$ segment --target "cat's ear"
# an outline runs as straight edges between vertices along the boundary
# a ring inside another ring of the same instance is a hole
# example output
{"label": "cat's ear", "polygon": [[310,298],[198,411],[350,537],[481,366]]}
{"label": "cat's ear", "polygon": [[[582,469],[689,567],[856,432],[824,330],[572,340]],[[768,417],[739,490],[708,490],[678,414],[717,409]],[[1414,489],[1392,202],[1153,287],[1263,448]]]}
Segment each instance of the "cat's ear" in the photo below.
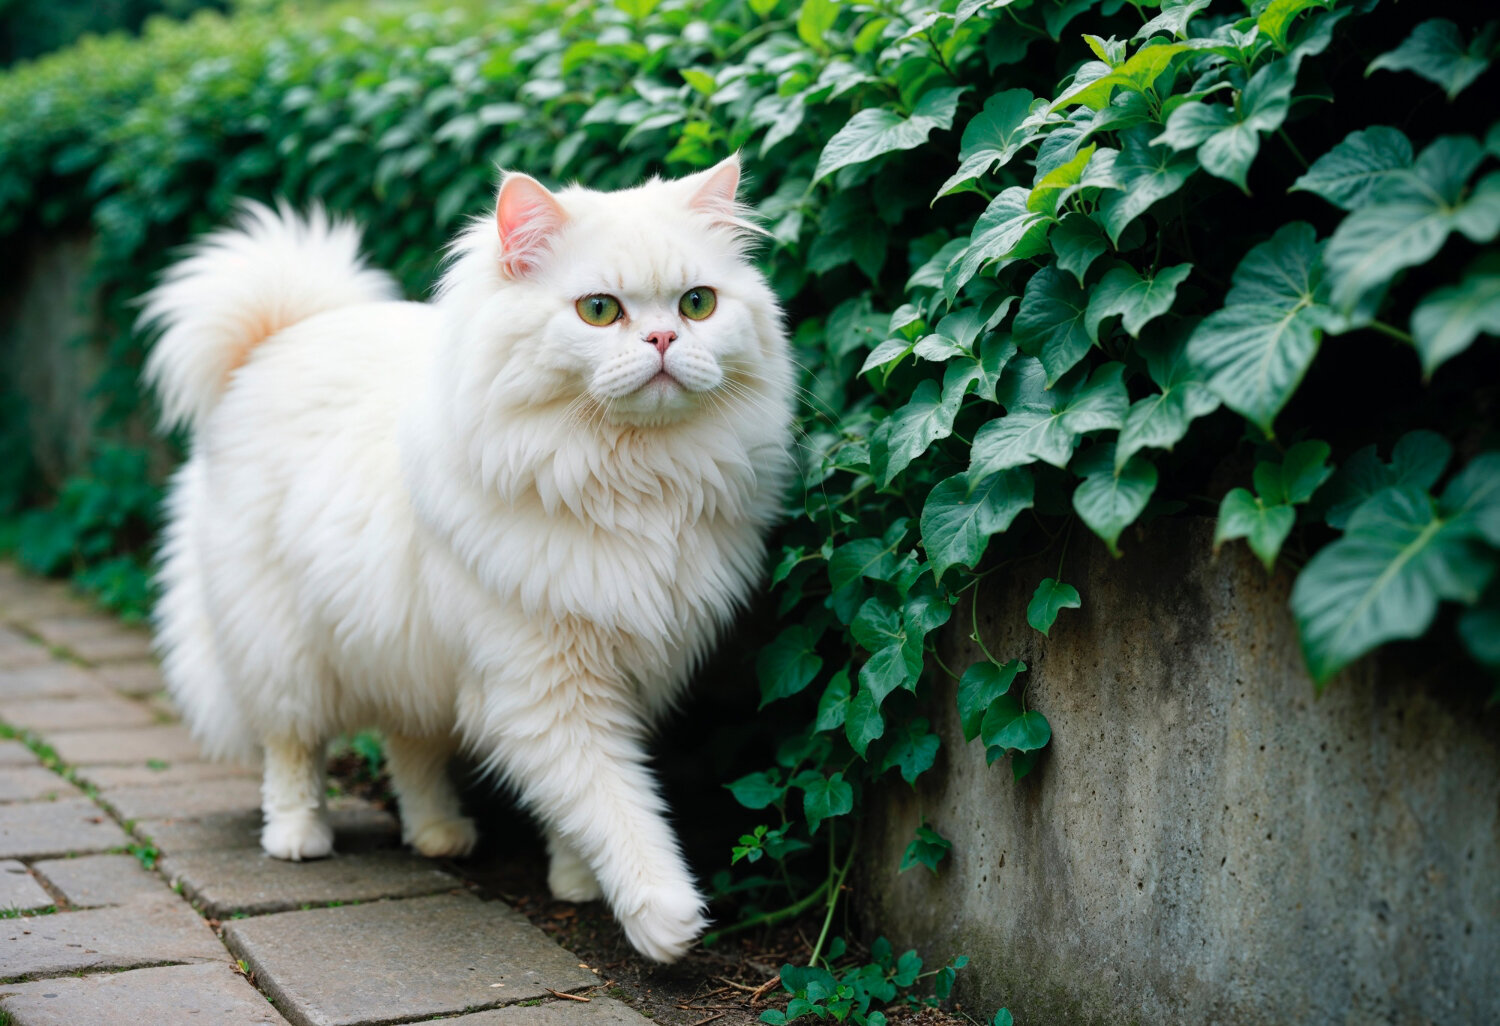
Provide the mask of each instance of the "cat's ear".
{"label": "cat's ear", "polygon": [[554,195],[532,177],[519,173],[507,173],[501,185],[496,203],[496,219],[502,246],[501,268],[511,278],[525,277],[534,271],[549,245],[551,239],[567,220],[567,215]]}
{"label": "cat's ear", "polygon": [[689,205],[694,209],[732,223],[739,219],[739,209],[736,198],[741,175],[739,157],[737,152],[708,170],[689,176],[681,181],[691,190]]}

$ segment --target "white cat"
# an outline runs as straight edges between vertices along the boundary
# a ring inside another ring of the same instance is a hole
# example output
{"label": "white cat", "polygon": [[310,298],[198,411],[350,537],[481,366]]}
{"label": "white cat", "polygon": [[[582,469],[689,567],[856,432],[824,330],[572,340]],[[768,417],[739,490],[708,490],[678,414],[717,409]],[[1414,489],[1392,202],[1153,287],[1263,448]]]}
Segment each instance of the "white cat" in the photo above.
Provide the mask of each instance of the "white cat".
{"label": "white cat", "polygon": [[763,540],[789,478],[793,378],[776,299],[746,256],[749,227],[735,201],[740,166],[734,157],[701,174],[608,194],[572,187],[553,194],[524,174],[504,177],[495,214],[462,234],[433,304],[401,302],[390,278],[361,264],[357,231],[314,210],[307,218],[248,204],[237,226],[209,236],[148,295],[142,321],[165,328],[145,366],[168,423],[190,426],[193,452],[172,483],[155,628],[170,691],[209,755],[227,759],[264,751],[263,846],[270,855],[295,860],[331,854],[322,777],[323,746],[335,734],[372,726],[382,729],[407,841],[427,856],[465,855],[476,841],[444,771],[452,750],[464,744],[515,789],[546,828],[552,893],[565,900],[607,899],[635,948],[660,962],[678,958],[704,929],[703,903],[666,821],[643,744],[652,717],[669,705],[762,574]]}

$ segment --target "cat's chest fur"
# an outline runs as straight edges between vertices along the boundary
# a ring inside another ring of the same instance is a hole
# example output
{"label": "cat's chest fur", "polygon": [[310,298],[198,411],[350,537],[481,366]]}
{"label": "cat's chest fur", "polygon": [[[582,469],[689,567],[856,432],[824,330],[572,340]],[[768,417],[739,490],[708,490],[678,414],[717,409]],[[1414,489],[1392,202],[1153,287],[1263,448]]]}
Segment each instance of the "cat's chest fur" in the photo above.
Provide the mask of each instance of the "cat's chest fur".
{"label": "cat's chest fur", "polygon": [[[407,457],[408,472],[417,476],[418,515],[472,576],[481,592],[509,613],[534,621],[583,623],[609,640],[621,658],[638,665],[619,667],[630,676],[670,675],[706,650],[719,626],[744,599],[761,571],[764,529],[771,515],[770,494],[778,479],[774,463],[763,459],[757,468],[754,449],[728,428],[707,423],[689,435],[633,428],[588,434],[528,450],[514,446],[497,447],[493,454],[448,452],[446,460]],[[538,428],[538,436],[560,437]]]}

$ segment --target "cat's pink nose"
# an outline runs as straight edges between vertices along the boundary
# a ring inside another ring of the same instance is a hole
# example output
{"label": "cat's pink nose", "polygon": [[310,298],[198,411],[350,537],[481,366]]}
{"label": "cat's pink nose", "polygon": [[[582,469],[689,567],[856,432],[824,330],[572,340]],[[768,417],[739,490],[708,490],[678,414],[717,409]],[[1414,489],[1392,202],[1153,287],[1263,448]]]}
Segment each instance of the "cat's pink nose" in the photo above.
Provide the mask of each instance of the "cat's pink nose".
{"label": "cat's pink nose", "polygon": [[664,355],[670,345],[677,337],[674,331],[663,330],[649,333],[644,340],[654,346],[658,352]]}

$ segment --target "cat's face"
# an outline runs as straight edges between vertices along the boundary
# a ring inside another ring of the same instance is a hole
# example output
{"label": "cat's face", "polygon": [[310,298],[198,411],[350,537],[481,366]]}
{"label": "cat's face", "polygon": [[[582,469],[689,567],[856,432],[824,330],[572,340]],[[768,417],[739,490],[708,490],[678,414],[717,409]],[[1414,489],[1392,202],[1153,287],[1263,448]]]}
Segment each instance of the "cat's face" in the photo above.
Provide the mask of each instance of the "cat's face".
{"label": "cat's face", "polygon": [[717,394],[747,387],[780,338],[775,302],[761,277],[745,259],[733,201],[740,171],[734,158],[711,170],[679,181],[653,182],[632,190],[607,194],[574,188],[553,195],[529,177],[511,175],[504,181],[497,206],[503,274],[525,287],[528,302],[543,319],[527,353],[512,353],[513,362],[530,361],[591,414],[628,423],[651,424],[676,422],[713,403]]}

